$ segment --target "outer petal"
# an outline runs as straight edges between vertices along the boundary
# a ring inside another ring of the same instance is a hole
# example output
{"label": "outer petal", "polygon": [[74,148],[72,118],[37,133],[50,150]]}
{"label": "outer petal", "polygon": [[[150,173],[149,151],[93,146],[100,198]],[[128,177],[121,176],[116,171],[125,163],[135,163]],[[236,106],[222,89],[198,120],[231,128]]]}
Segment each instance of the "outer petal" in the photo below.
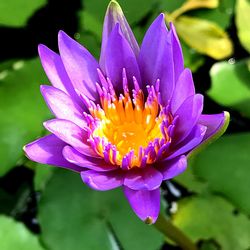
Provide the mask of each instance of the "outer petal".
{"label": "outer petal", "polygon": [[178,116],[178,119],[176,121],[174,135],[175,144],[176,143],[183,141],[188,135],[193,128],[197,123],[203,109],[203,96],[199,94],[196,94],[196,95],[188,97],[178,109],[174,115],[174,116]]}
{"label": "outer petal", "polygon": [[76,150],[73,148],[69,146],[65,146],[63,150],[63,155],[66,160],[71,163],[85,168],[97,171],[104,172],[113,170],[117,169],[117,166],[110,164],[106,163],[102,158],[95,158],[81,154]]}
{"label": "outer petal", "polygon": [[92,170],[88,170],[86,171],[82,171],[81,173],[81,177],[84,183],[91,187],[92,188],[97,190],[104,191],[116,188],[122,185],[123,183],[123,175],[121,171],[122,170],[117,170],[110,172],[97,172]]}
{"label": "outer petal", "polygon": [[171,112],[174,114],[185,100],[189,97],[195,95],[195,90],[192,76],[192,72],[188,68],[184,70],[179,77],[175,87],[171,101]]}
{"label": "outer petal", "polygon": [[59,49],[60,53],[63,63],[68,74],[76,91],[86,96],[90,99],[95,101],[99,100],[98,94],[96,90],[96,82],[99,80],[97,72],[97,68],[99,68],[99,65],[93,56],[82,46],[63,32],[61,30],[58,35]]}
{"label": "outer petal", "polygon": [[159,188],[161,184],[163,177],[161,173],[157,170],[152,167],[147,167],[143,169],[132,169],[128,171],[127,172],[124,181],[124,185],[134,190],[153,190]]}
{"label": "outer petal", "polygon": [[167,180],[173,178],[178,175],[182,173],[186,169],[187,165],[187,160],[185,155],[183,155],[181,156],[176,158],[172,160],[167,160],[157,163],[157,167],[162,174],[163,176],[163,180]]}
{"label": "outer petal", "polygon": [[224,112],[220,114],[206,115],[201,115],[198,121],[198,123],[207,127],[207,130],[205,135],[203,139],[204,140],[205,140],[210,137],[217,133],[222,127],[224,125],[226,118],[226,116]]}
{"label": "outer petal", "polygon": [[171,33],[167,31],[164,19],[164,15],[162,13],[152,24],[149,28],[143,40],[139,56],[139,63],[143,79],[142,80],[143,84],[148,85],[155,84],[156,80],[160,78],[160,89],[162,101],[163,106],[167,104],[171,97],[174,89],[174,68]]}
{"label": "outer petal", "polygon": [[83,109],[70,98],[67,94],[60,90],[51,86],[42,85],[41,88],[41,92],[48,106],[57,118],[69,120],[73,122],[82,128],[86,126],[86,123],[82,114],[83,113]]}
{"label": "outer petal", "polygon": [[105,62],[106,48],[107,44],[110,34],[117,23],[119,23],[121,31],[124,37],[128,42],[135,55],[136,56],[137,56],[139,52],[139,48],[138,44],[130,27],[125,17],[121,8],[117,2],[115,1],[111,1],[107,9],[104,21],[103,31],[102,38],[102,44],[100,60],[100,65],[103,70],[105,69]]}
{"label": "outer petal", "polygon": [[140,219],[149,224],[155,223],[158,217],[160,209],[160,190],[159,188],[154,190],[149,191],[147,190],[133,190],[125,186],[124,187],[124,191],[125,195],[129,202],[133,210]]}
{"label": "outer petal", "polygon": [[122,84],[123,80],[122,76],[123,68],[125,68],[127,73],[128,83],[130,84],[129,88],[132,89],[133,85],[131,85],[133,82],[133,76],[135,76],[140,86],[141,81],[140,77],[140,73],[136,58],[129,44],[126,40],[121,33],[120,28],[118,23],[114,28],[109,37],[106,49],[105,62],[105,68],[107,76],[110,78],[116,90],[121,92],[123,88]]}
{"label": "outer petal", "polygon": [[39,45],[38,49],[40,58],[44,69],[49,79],[53,86],[63,91],[72,97],[76,102],[80,103],[79,97],[77,95],[69,78],[66,72],[60,56],[48,48],[44,45]]}
{"label": "outer petal", "polygon": [[80,167],[70,163],[63,157],[62,152],[63,148],[66,144],[66,143],[62,141],[54,135],[48,135],[28,144],[24,147],[24,150],[28,158],[32,160],[33,161],[38,162],[44,164],[48,164],[56,166],[65,168],[79,172],[83,170],[84,169]]}
{"label": "outer petal", "polygon": [[200,118],[199,123],[203,124],[207,127],[207,131],[205,135],[201,144],[190,152],[189,151],[188,157],[190,157],[200,151],[208,145],[218,139],[226,130],[229,124],[230,119],[230,115],[227,111],[222,114],[212,115],[202,115]]}
{"label": "outer petal", "polygon": [[186,138],[186,139],[172,149],[173,153],[166,159],[172,159],[180,155],[189,153],[189,151],[190,151],[196,147],[201,143],[204,136],[206,132],[206,127],[201,125],[196,125],[191,132]]}
{"label": "outer petal", "polygon": [[72,122],[67,120],[59,119],[53,119],[43,123],[45,127],[45,128],[62,140],[68,144],[72,146],[80,152],[91,156],[96,156],[97,158],[97,155],[90,146],[87,141],[88,137],[88,132],[78,126]]}
{"label": "outer petal", "polygon": [[170,30],[172,38],[173,54],[174,54],[173,58],[174,64],[175,77],[175,81],[177,81],[180,75],[184,69],[184,63],[182,51],[181,45],[179,40],[174,26],[173,23],[170,23]]}

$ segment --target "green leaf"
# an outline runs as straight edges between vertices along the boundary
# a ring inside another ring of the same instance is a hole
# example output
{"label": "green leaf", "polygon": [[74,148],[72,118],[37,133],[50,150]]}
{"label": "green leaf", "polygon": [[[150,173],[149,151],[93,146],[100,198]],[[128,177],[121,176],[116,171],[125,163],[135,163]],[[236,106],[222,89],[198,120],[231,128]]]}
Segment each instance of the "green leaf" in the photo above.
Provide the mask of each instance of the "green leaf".
{"label": "green leaf", "polygon": [[162,10],[162,11],[166,11],[168,13],[172,12],[181,7],[186,1],[184,0],[172,1],[160,0],[160,6]]}
{"label": "green leaf", "polygon": [[174,224],[178,226],[182,230],[194,241],[205,240],[214,240],[222,249],[229,250],[246,250],[250,245],[250,220],[243,214],[234,215],[234,207],[225,200],[217,196],[208,195],[206,196],[195,196],[181,200],[178,204],[178,211],[173,217]]}
{"label": "green leaf", "polygon": [[250,59],[244,60],[234,63],[236,64],[231,64],[226,62],[222,62],[214,64],[210,71],[211,81],[212,79],[212,84],[211,88],[208,92],[208,95],[215,101],[222,105],[230,107],[240,112],[244,116],[250,117],[250,81],[249,83],[250,75],[249,67]]}
{"label": "green leaf", "polygon": [[210,146],[204,151],[197,155],[193,162],[192,167],[194,174],[203,180],[207,182],[209,189],[214,192],[222,194],[236,206],[249,215],[250,215],[250,199],[248,199],[249,195],[249,182],[250,170],[249,166],[250,158],[249,150],[250,146],[250,133],[241,133],[232,135],[224,136],[215,143]]}
{"label": "green leaf", "polygon": [[192,167],[193,157],[192,159],[188,161],[188,168],[181,174],[175,177],[174,180],[175,181],[183,186],[188,189],[189,192],[202,193],[207,191],[208,189],[208,185],[206,181],[199,179],[193,172]]}
{"label": "green leaf", "polygon": [[82,11],[84,12],[80,12],[80,33],[83,33],[83,31],[87,31],[92,33],[93,34],[97,37],[100,42],[102,38],[102,22],[99,20],[94,16],[90,13],[86,11]]}
{"label": "green leaf", "polygon": [[49,180],[52,176],[53,175],[54,167],[52,166],[41,164],[37,163],[35,166],[34,170],[35,170],[34,182],[35,190],[40,190],[38,191],[44,190]]}
{"label": "green leaf", "polygon": [[199,69],[198,68],[204,64],[205,60],[204,56],[200,54],[195,50],[191,48],[183,41],[181,41],[182,48],[184,60],[185,67],[190,68],[192,72],[194,72]]}
{"label": "green leaf", "polygon": [[208,241],[203,241],[201,246],[200,249],[201,250],[220,250],[220,248],[217,243],[211,240],[206,240]]}
{"label": "green leaf", "polygon": [[33,140],[43,132],[42,123],[45,119],[50,117],[50,113],[44,102],[39,90],[39,85],[46,82],[44,73],[38,59],[27,61],[20,61],[15,63],[10,70],[7,70],[5,76],[0,81],[0,118],[1,116],[0,125],[0,160],[1,164],[0,171],[0,176],[4,174],[9,170],[16,165],[18,161],[23,155],[22,147],[27,143]]}
{"label": "green leaf", "polygon": [[220,26],[223,30],[227,29],[230,25],[232,20],[232,17],[234,13],[234,10],[235,0],[221,0],[219,1],[219,5],[217,8],[213,9],[201,9],[193,11],[192,11],[191,15],[197,17],[208,20],[215,23]]}
{"label": "green leaf", "polygon": [[236,23],[238,36],[241,43],[244,48],[249,52],[250,52],[250,24],[249,20],[250,6],[250,2],[247,0],[237,0],[236,5],[236,14],[235,12],[236,18]]}
{"label": "green leaf", "polygon": [[202,8],[213,8],[211,9],[218,7],[219,2],[217,1],[219,0],[190,0],[186,1],[178,8],[170,14],[170,19],[174,20],[178,17],[186,12],[197,9]]}
{"label": "green leaf", "polygon": [[202,19],[193,17],[185,16],[179,16],[174,22],[178,35],[191,47],[195,49],[199,52],[203,54],[209,55],[211,57],[215,59],[222,59],[228,57],[232,54],[233,50],[232,42],[226,33],[215,23]]}
{"label": "green leaf", "polygon": [[160,248],[162,241],[162,236],[158,234],[152,226],[148,226],[138,219],[129,206],[121,190],[117,190],[103,192],[92,190],[83,184],[79,175],[71,172],[60,169],[56,171],[46,187],[39,206],[39,220],[41,224],[42,232],[42,239],[46,246],[51,250],[66,250],[74,248],[74,250],[83,250],[95,249],[110,250],[112,243],[109,236],[111,228],[124,250],[137,249],[143,249],[147,250]]}
{"label": "green leaf", "polygon": [[43,250],[43,249],[39,243],[38,238],[26,229],[26,228],[22,223],[14,221],[13,219],[2,215],[0,217],[0,249],[5,250],[16,250],[14,249],[23,250]]}
{"label": "green leaf", "polygon": [[7,1],[0,1],[0,25],[19,27],[20,27],[25,25],[28,19],[36,10],[40,8],[47,3],[46,2],[45,0],[34,0],[30,1],[24,0],[9,0]]}
{"label": "green leaf", "polygon": [[[136,0],[136,2],[133,0],[120,0],[118,1],[122,8],[125,15],[128,20],[129,24],[133,24],[136,23],[144,17],[151,11],[154,6],[155,2],[155,0]],[[92,18],[96,19],[103,23],[105,13],[110,0],[103,0],[98,2],[98,5],[95,1],[89,0],[85,0],[84,3],[85,10],[88,14],[88,16],[92,15]]]}

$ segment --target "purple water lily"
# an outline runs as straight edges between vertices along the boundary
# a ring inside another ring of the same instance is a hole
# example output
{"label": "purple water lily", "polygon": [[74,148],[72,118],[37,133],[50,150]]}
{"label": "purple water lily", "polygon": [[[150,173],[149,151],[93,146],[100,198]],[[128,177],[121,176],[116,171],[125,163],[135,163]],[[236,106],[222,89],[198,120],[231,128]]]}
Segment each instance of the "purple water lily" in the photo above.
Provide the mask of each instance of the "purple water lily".
{"label": "purple water lily", "polygon": [[53,86],[41,86],[41,92],[49,108],[56,118],[45,122],[44,127],[52,133],[27,145],[23,148],[30,159],[37,162],[70,169],[80,173],[83,182],[94,189],[102,191],[122,187],[125,195],[135,213],[145,222],[154,223],[158,217],[160,206],[160,186],[163,181],[170,179],[183,172],[187,166],[187,156],[199,146],[222,131],[227,121],[227,114],[203,115],[203,96],[195,93],[191,71],[184,67],[181,47],[173,25],[166,27],[163,14],[159,15],[151,25],[145,35],[140,48],[118,4],[113,0],[108,7],[104,22],[101,54],[99,64],[88,50],[61,31],[58,35],[60,56],[43,45],[39,45],[39,53],[44,70]]}

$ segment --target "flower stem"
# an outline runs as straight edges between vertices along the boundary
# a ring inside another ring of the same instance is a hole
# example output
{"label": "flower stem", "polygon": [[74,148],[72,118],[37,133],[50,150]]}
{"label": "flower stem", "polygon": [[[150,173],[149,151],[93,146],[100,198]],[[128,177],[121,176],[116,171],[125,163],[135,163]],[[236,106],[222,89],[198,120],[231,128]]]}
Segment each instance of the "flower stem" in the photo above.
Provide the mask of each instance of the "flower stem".
{"label": "flower stem", "polygon": [[158,218],[158,219],[154,225],[157,229],[159,231],[163,234],[168,238],[175,242],[179,246],[184,250],[197,250],[197,248],[195,244],[179,229],[171,223],[171,221],[167,219],[162,215],[160,214]]}

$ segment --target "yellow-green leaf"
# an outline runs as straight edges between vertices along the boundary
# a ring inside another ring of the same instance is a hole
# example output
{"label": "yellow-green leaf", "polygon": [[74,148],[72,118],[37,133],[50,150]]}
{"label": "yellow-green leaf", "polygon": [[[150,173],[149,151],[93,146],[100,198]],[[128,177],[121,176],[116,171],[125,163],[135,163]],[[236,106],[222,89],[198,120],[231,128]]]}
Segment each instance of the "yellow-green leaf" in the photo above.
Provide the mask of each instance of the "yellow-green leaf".
{"label": "yellow-green leaf", "polygon": [[246,0],[237,0],[236,5],[236,23],[238,36],[241,43],[244,48],[249,52],[250,52],[250,24],[249,20],[250,6],[250,2]]}
{"label": "yellow-green leaf", "polygon": [[214,8],[218,7],[219,2],[217,1],[219,0],[187,0],[181,7],[177,9],[169,15],[172,20],[176,19],[178,17],[184,13],[191,10],[202,8]]}
{"label": "yellow-green leaf", "polygon": [[220,247],[219,249],[226,250],[244,250],[249,249],[250,241],[249,235],[250,229],[250,222],[247,216],[241,213],[234,215],[233,212],[236,208],[221,197],[214,195],[200,195],[182,199],[178,203],[178,209],[176,213],[173,217],[174,224],[184,232],[192,240],[196,242],[200,240],[209,240],[213,239]]}
{"label": "yellow-green leaf", "polygon": [[221,29],[218,25],[212,22],[205,20],[197,18],[186,16],[182,16],[177,18],[174,23],[176,27],[178,35],[191,47],[195,49],[200,53],[208,55],[213,58],[219,60],[230,56],[233,52],[233,46],[231,41],[226,32]]}

